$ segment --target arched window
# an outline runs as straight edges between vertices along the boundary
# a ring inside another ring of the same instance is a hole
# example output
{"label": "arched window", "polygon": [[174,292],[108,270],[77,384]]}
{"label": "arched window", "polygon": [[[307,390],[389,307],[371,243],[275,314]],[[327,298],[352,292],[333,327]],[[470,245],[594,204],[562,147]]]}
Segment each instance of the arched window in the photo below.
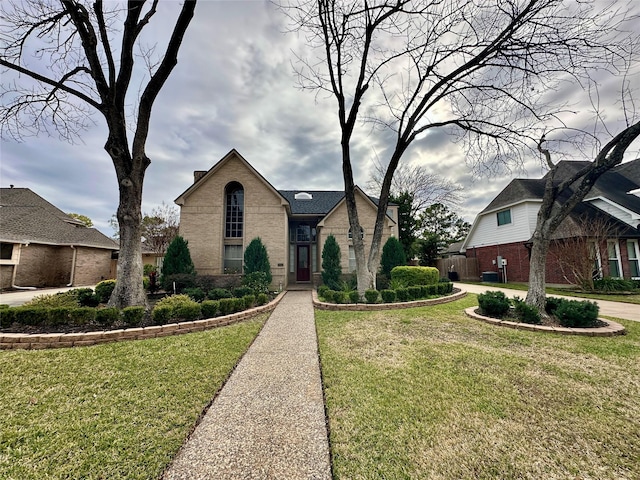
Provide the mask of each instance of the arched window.
{"label": "arched window", "polygon": [[225,238],[243,238],[243,229],[244,193],[242,185],[236,182],[232,182],[227,185],[225,189],[225,213]]}
{"label": "arched window", "polygon": [[[353,236],[351,228],[349,228],[348,235],[348,239],[351,240],[353,239]],[[364,239],[364,230],[361,226],[360,228],[360,238],[363,239]]]}

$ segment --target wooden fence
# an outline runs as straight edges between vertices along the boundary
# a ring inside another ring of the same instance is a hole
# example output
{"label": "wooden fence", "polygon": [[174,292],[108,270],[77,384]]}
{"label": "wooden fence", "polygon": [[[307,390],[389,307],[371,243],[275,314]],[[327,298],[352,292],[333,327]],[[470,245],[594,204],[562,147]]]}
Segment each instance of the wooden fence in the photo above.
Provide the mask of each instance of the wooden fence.
{"label": "wooden fence", "polygon": [[438,268],[441,277],[447,277],[449,272],[457,272],[459,281],[479,281],[480,277],[477,259],[475,258],[469,258],[462,256],[453,257],[442,259],[438,259],[436,266]]}

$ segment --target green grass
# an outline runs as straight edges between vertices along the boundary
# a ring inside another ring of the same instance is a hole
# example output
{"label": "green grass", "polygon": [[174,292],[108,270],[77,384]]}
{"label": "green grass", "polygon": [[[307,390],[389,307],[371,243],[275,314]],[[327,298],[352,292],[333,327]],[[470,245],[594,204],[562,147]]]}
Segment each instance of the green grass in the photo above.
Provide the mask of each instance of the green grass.
{"label": "green grass", "polygon": [[265,315],[253,321],[199,333],[148,340],[114,343],[90,347],[37,351],[0,351],[0,472],[1,479],[81,478],[86,479],[156,479],[179,449],[204,407],[208,404],[259,331],[265,319]]}
{"label": "green grass", "polygon": [[627,336],[606,338],[563,336],[496,327],[465,317],[461,309],[478,303],[474,294],[462,300],[445,305],[384,312],[316,312],[335,479],[564,479],[573,478],[625,479],[640,478],[640,335],[640,324],[621,320],[628,330]]}
{"label": "green grass", "polygon": [[[546,287],[546,293],[550,294],[568,296],[593,300],[602,300],[627,303],[636,304],[640,304],[640,294],[607,294],[589,293],[573,291],[569,287],[565,288],[559,287]],[[466,282],[466,281],[462,283],[487,286],[494,288],[502,288],[523,291],[528,291],[528,284],[524,283],[498,283]]]}

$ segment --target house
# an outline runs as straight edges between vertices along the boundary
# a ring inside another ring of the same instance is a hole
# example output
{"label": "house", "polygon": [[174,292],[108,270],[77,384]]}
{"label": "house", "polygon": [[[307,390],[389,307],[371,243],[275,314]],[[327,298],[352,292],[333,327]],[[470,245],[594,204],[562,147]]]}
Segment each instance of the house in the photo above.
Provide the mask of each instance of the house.
{"label": "house", "polygon": [[0,288],[5,289],[25,287],[49,287],[93,285],[104,279],[112,277],[113,265],[112,257],[118,246],[115,242],[94,228],[88,228],[82,223],[72,218],[28,188],[12,188],[0,188]]}
{"label": "house", "polygon": [[[180,233],[188,242],[191,256],[197,273],[207,275],[221,275],[242,273],[244,250],[252,239],[260,237],[267,250],[272,272],[274,288],[284,288],[293,284],[318,284],[320,280],[322,248],[327,237],[333,233],[341,249],[343,273],[355,270],[355,258],[352,245],[344,191],[292,190],[277,190],[234,149],[208,170],[194,172],[194,183],[174,201],[180,206]],[[356,201],[366,249],[369,245],[368,240],[373,232],[377,210],[376,199],[366,195],[360,188],[356,187]],[[388,208],[382,242],[392,235],[397,236],[397,206],[393,205]]]}
{"label": "house", "polygon": [[[592,272],[594,276],[633,279],[640,278],[639,251],[640,229],[640,158],[619,165],[601,176],[584,199],[557,229],[547,257],[546,274],[547,283],[574,283],[561,264],[567,252],[561,247],[568,244],[580,225],[606,225],[608,234],[604,245],[596,249],[593,242],[593,261]],[[461,249],[467,257],[476,258],[484,279],[496,279],[520,282],[528,282],[531,241],[545,189],[546,176],[540,179],[516,179],[510,182],[477,217]],[[562,180],[590,163],[579,161],[562,161],[558,166],[557,177]]]}

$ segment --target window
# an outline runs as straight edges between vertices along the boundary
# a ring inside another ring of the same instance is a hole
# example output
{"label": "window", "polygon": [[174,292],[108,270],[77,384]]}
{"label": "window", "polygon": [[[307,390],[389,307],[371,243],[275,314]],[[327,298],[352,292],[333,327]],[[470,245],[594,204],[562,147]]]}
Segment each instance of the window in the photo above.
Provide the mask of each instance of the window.
{"label": "window", "polygon": [[500,226],[504,225],[509,224],[512,222],[511,217],[511,212],[509,208],[508,210],[504,210],[499,212],[497,212],[497,225]]}
{"label": "window", "polygon": [[[352,232],[350,227],[349,229],[348,236],[349,241],[350,240],[354,239],[353,238]],[[361,226],[360,228],[360,238],[363,239],[364,237],[364,230]]]}
{"label": "window", "polygon": [[243,222],[244,200],[244,191],[242,185],[236,182],[228,184],[225,190],[226,195],[225,210],[225,238],[243,238]]}
{"label": "window", "polygon": [[242,245],[224,245],[224,273],[229,274],[242,273],[243,263],[243,252]]}
{"label": "window", "polygon": [[11,243],[0,243],[0,260],[12,260],[13,252],[13,244]]}
{"label": "window", "polygon": [[356,264],[355,251],[353,246],[349,244],[349,272],[355,272],[356,270]]}
{"label": "window", "polygon": [[622,270],[620,262],[620,256],[619,245],[617,241],[607,241],[607,248],[609,264],[609,276],[615,278],[622,278]]}
{"label": "window", "polygon": [[632,279],[640,279],[640,268],[639,257],[640,257],[638,245],[638,240],[627,240],[627,249],[629,262],[630,274]]}

